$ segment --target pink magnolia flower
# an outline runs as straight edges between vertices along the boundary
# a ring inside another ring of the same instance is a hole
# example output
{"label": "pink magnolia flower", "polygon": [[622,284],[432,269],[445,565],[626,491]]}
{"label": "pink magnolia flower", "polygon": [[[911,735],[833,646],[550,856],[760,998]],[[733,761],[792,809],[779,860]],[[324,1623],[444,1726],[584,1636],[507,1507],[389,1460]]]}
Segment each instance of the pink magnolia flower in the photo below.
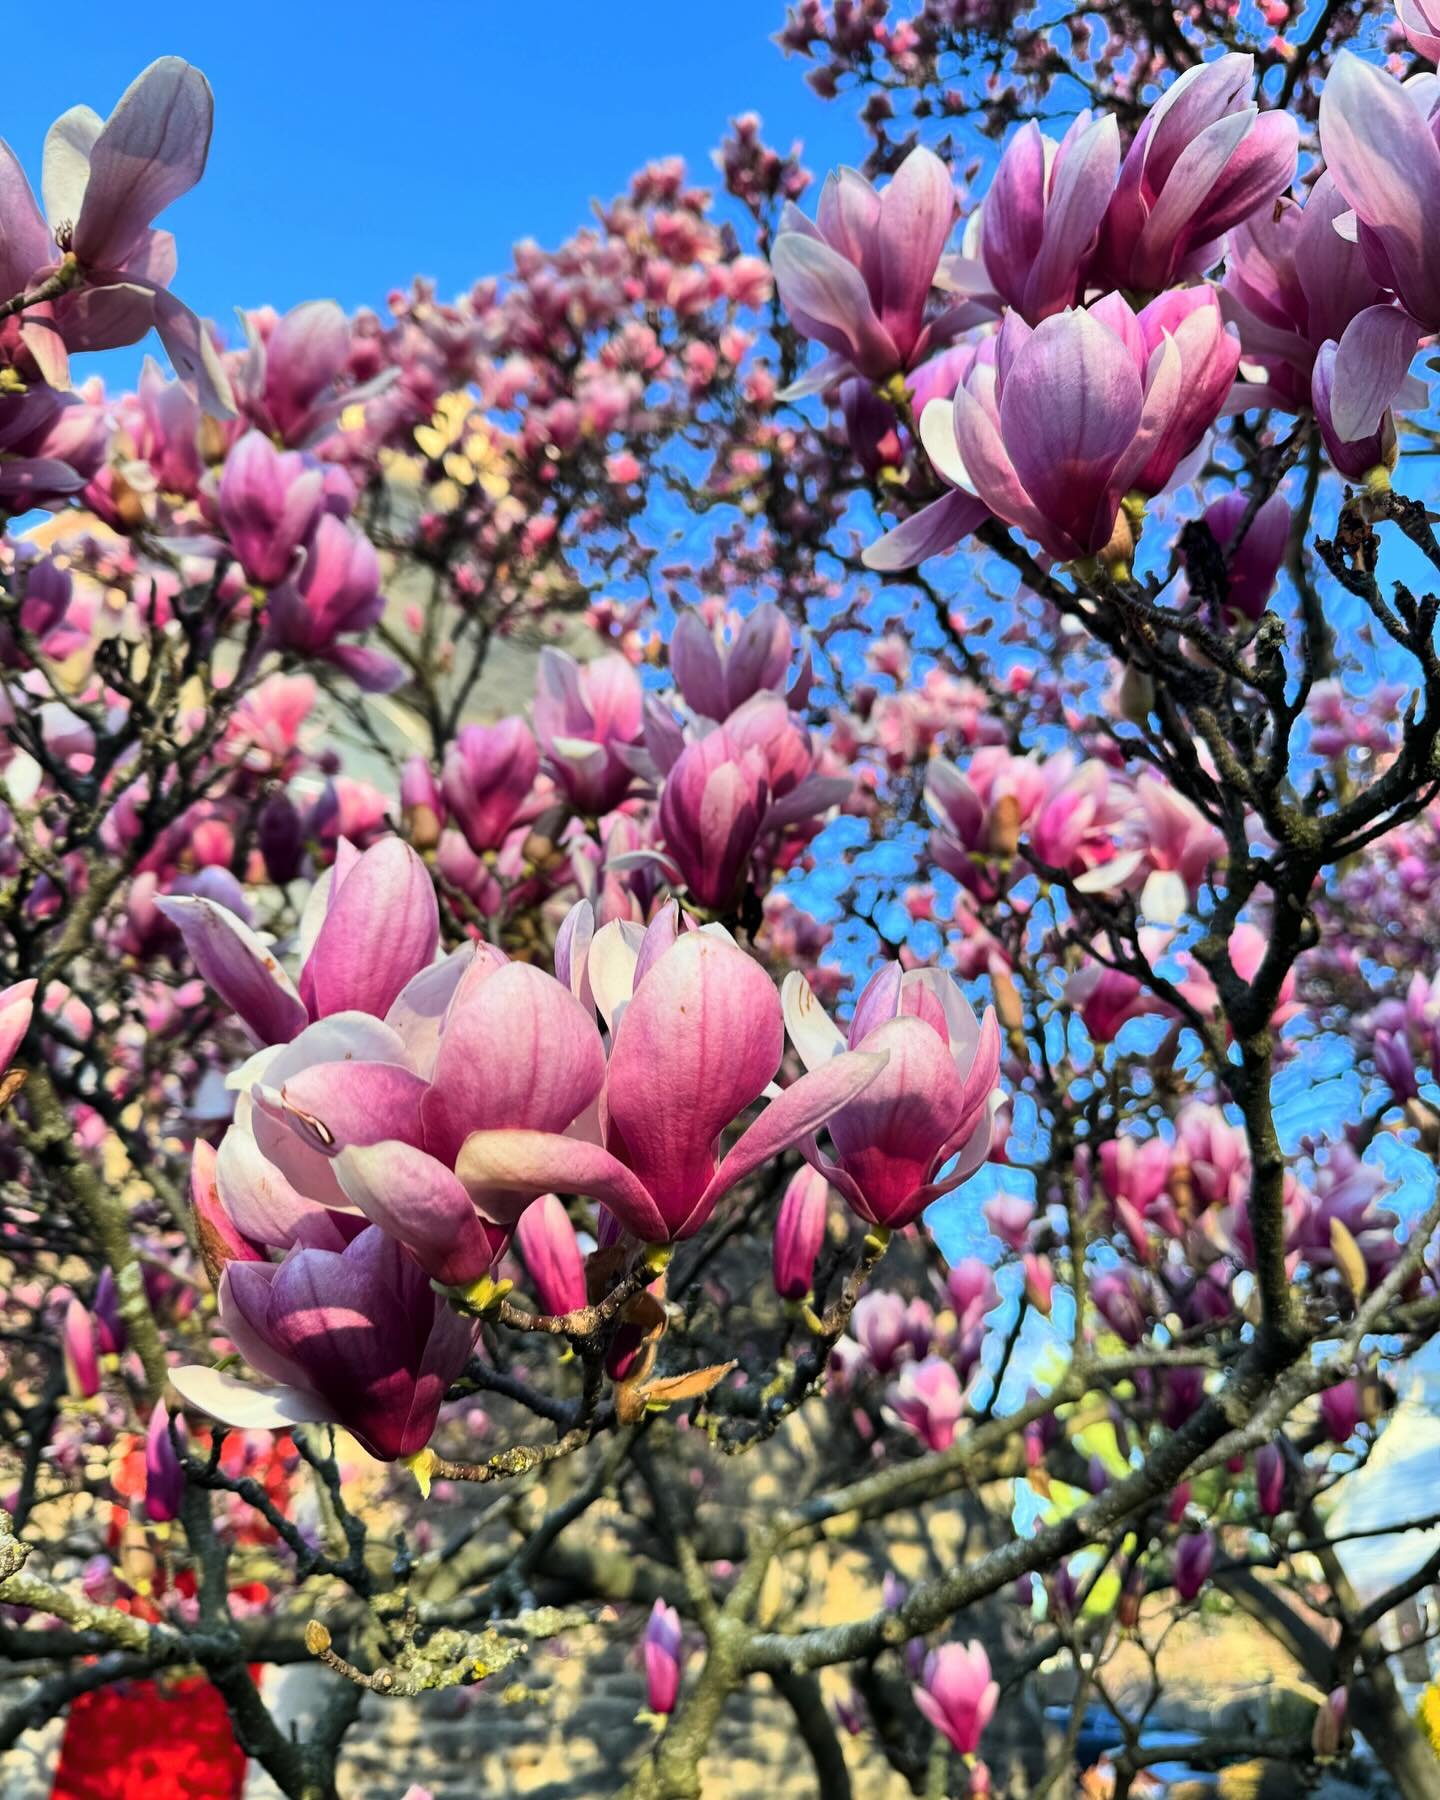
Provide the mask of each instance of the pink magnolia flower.
{"label": "pink magnolia flower", "polygon": [[987,1314],[1000,1304],[1000,1298],[991,1267],[976,1256],[963,1259],[948,1270],[945,1283],[945,1292],[956,1315],[958,1333],[962,1335],[981,1322]]}
{"label": "pink magnolia flower", "polygon": [[1284,1510],[1287,1481],[1284,1453],[1273,1443],[1259,1447],[1255,1454],[1255,1472],[1258,1508],[1263,1516],[1272,1518]]}
{"label": "pink magnolia flower", "polygon": [[[1348,1709],[1348,1691],[1343,1685],[1332,1690],[1317,1710],[1311,1732],[1311,1749],[1317,1759],[1324,1760],[1338,1756],[1346,1740]],[[1401,15],[1403,19],[1405,9],[1402,1]]]}
{"label": "pink magnolia flower", "polygon": [[[1235,972],[1245,983],[1253,982],[1262,965],[1269,945],[1268,936],[1257,926],[1247,921],[1243,921],[1233,929],[1228,946],[1229,959]],[[1180,957],[1186,968],[1185,978],[1177,984],[1179,990],[1202,1014],[1211,1015],[1219,1010],[1219,995],[1209,974],[1186,952]],[[1271,1016],[1271,1024],[1276,1030],[1305,1009],[1296,998],[1297,977],[1293,966],[1282,982],[1276,1006]]]}
{"label": "pink magnolia flower", "polygon": [[973,1755],[998,1705],[999,1685],[992,1679],[988,1655],[977,1640],[964,1645],[949,1642],[928,1655],[921,1683],[912,1690],[916,1705],[931,1725],[942,1733],[960,1755]]}
{"label": "pink magnolia flower", "polygon": [[370,381],[345,383],[352,350],[352,326],[341,308],[332,299],[300,303],[278,319],[273,314],[247,313],[243,318],[248,344],[247,352],[236,360],[234,385],[238,403],[252,423],[290,448],[311,448],[334,432],[342,412],[380,394],[403,376],[399,365],[382,370]]}
{"label": "pink magnolia flower", "polygon": [[1107,1325],[1127,1344],[1136,1345],[1145,1336],[1156,1313],[1156,1294],[1149,1279],[1140,1270],[1127,1266],[1105,1270],[1097,1275],[1091,1286],[1091,1300]]}
{"label": "pink magnolia flower", "polygon": [[160,911],[178,927],[199,973],[262,1045],[279,1044],[295,1038],[310,1022],[346,1011],[383,1017],[409,981],[432,962],[439,941],[438,909],[430,876],[415,852],[398,838],[385,838],[362,854],[343,839],[332,870],[317,885],[306,914],[308,946],[297,987],[267,945],[229,908],[202,897],[165,896],[156,901]]}
{"label": "pink magnolia flower", "polygon": [[1047,1258],[1034,1251],[1026,1251],[1021,1260],[1025,1298],[1031,1307],[1044,1317],[1049,1317],[1053,1308],[1054,1273]]}
{"label": "pink magnolia flower", "polygon": [[217,497],[218,515],[248,580],[264,587],[275,587],[291,574],[298,552],[320,520],[324,504],[323,475],[318,466],[298,453],[278,451],[260,432],[251,430],[230,450],[222,471]]}
{"label": "pink magnolia flower", "polygon": [[583,1258],[573,1225],[561,1201],[551,1193],[538,1197],[521,1215],[516,1227],[516,1238],[528,1275],[545,1312],[559,1316],[586,1306],[588,1298]]}
{"label": "pink magnolia flower", "polygon": [[304,1222],[283,1262],[233,1261],[226,1265],[219,1292],[219,1328],[270,1386],[251,1385],[212,1368],[192,1364],[170,1370],[171,1382],[189,1405],[240,1428],[284,1429],[309,1420],[343,1424],[377,1459],[392,1460],[416,1454],[428,1443],[444,1394],[469,1361],[476,1328],[436,1293],[424,1271],[394,1240],[372,1225],[355,1232],[356,1221],[322,1214]]}
{"label": "pink magnolia flower", "polygon": [[446,750],[441,780],[442,797],[471,848],[478,853],[498,848],[516,821],[532,789],[539,769],[539,751],[531,731],[520,717],[510,717],[492,725],[464,726]]}
{"label": "pink magnolia flower", "polygon": [[63,1358],[69,1394],[75,1399],[93,1398],[100,1390],[99,1352],[94,1322],[89,1311],[77,1297],[72,1297],[66,1307],[61,1335]]}
{"label": "pink magnolia flower", "polygon": [[613,810],[628,793],[634,773],[625,753],[641,739],[643,721],[643,691],[630,661],[618,654],[605,655],[582,667],[564,653],[547,646],[541,653],[533,713],[534,727],[546,770],[573,809],[595,819]]}
{"label": "pink magnolia flower", "polygon": [[801,1150],[863,1220],[888,1229],[911,1223],[933,1200],[959,1186],[984,1162],[990,1146],[990,1118],[998,1088],[1000,1033],[993,1009],[979,1022],[957,985],[942,971],[925,969],[905,973],[894,962],[880,969],[857,1001],[847,1039],[820,1006],[803,974],[793,970],[783,985],[785,1015],[790,1037],[807,1068],[821,1073],[848,1050],[885,1055],[885,1067],[855,1100],[829,1116],[828,1130],[839,1160],[827,1158],[813,1140],[802,1142]]}
{"label": "pink magnolia flower", "polygon": [[[1109,553],[1127,562],[1134,544],[1127,524],[1117,525],[1122,500],[1134,489],[1158,493],[1219,414],[1238,355],[1238,343],[1225,335],[1212,294],[1200,289],[1194,301],[1163,296],[1143,323],[1116,293],[1088,308],[1051,315],[1032,330],[1014,311],[1005,316],[992,365],[978,358],[948,404],[933,400],[921,415],[920,434],[931,464],[956,490],[975,496],[991,514],[1020,529],[1059,561]],[[871,567],[892,567],[894,546],[887,537],[866,553]],[[926,554],[940,547],[927,540]]]}
{"label": "pink magnolia flower", "polygon": [[107,434],[103,411],[75,394],[62,394],[37,384],[26,393],[0,396],[0,514],[15,514],[33,507],[55,508],[84,489],[104,460]]}
{"label": "pink magnolia flower", "polygon": [[663,1716],[672,1712],[678,1698],[681,1676],[682,1635],[678,1611],[657,1597],[648,1620],[644,1638],[644,1658],[647,1686],[647,1704],[650,1712]]}
{"label": "pink magnolia flower", "polygon": [[1032,326],[1081,299],[1080,277],[1111,199],[1120,166],[1120,138],[1116,119],[1106,113],[1094,119],[1086,110],[1079,114],[1059,144],[1043,135],[1037,122],[1029,121],[1011,139],[997,167],[979,214],[979,247],[984,269],[997,295]]}
{"label": "pink magnolia flower", "polygon": [[668,859],[678,880],[699,905],[722,912],[738,902],[770,805],[769,767],[760,745],[743,745],[724,727],[688,745],[669,771],[661,795],[657,821]]}
{"label": "pink magnolia flower", "polygon": [[80,279],[60,297],[25,309],[13,323],[15,339],[52,387],[68,387],[68,351],[117,347],[136,342],[155,327],[180,378],[192,386],[207,411],[223,414],[233,410],[229,381],[207,329],[168,289],[176,265],[172,234],[152,229],[151,220],[198,182],[208,159],[214,98],[202,73],[180,58],[162,57],[140,72],[105,121],[87,106],[75,106],[54,122],[46,136],[42,186],[47,217],[43,218],[10,146],[0,143],[0,178],[6,192],[6,231],[0,251],[0,286],[7,298],[23,294],[57,270],[66,254],[74,258]]}
{"label": "pink magnolia flower", "polygon": [[783,1300],[801,1300],[811,1292],[817,1257],[825,1236],[829,1188],[823,1176],[806,1165],[795,1174],[788,1185],[778,1213],[772,1247],[772,1271],[775,1290]]}
{"label": "pink magnolia flower", "polygon": [[1332,1442],[1338,1446],[1345,1446],[1354,1435],[1363,1415],[1361,1390],[1358,1382],[1352,1377],[1324,1390],[1319,1397],[1320,1414],[1326,1431]]}
{"label": "pink magnolia flower", "polygon": [[1156,924],[1174,925],[1197,899],[1211,870],[1225,858],[1227,848],[1222,831],[1203,816],[1194,803],[1146,770],[1136,780],[1135,795],[1143,818],[1144,866],[1149,872],[1140,897],[1145,916]]}
{"label": "pink magnolia flower", "polygon": [[985,1203],[982,1212],[987,1226],[994,1236],[1015,1252],[1023,1252],[1027,1246],[1028,1234],[1037,1213],[1033,1202],[1016,1195],[1003,1194]]}
{"label": "pink magnolia flower", "polygon": [[1393,412],[1387,407],[1379,415],[1375,429],[1365,432],[1352,423],[1348,428],[1337,418],[1337,408],[1344,394],[1343,371],[1338,345],[1327,341],[1317,353],[1312,375],[1311,404],[1327,454],[1336,472],[1348,481],[1365,482],[1377,471],[1392,471],[1398,459],[1398,441]]}
{"label": "pink magnolia flower", "polygon": [[[738,707],[758,693],[784,691],[794,646],[791,626],[775,604],[766,601],[754,609],[739,626],[728,645],[721,643],[698,609],[688,607],[678,615],[669,650],[671,672],[685,702],[695,713],[723,723]],[[800,703],[792,693],[791,704]]]}
{"label": "pink magnolia flower", "polygon": [[1178,1238],[1182,1226],[1169,1195],[1172,1167],[1172,1147],[1158,1136],[1140,1139],[1128,1133],[1106,1141],[1099,1147],[1098,1164],[1101,1184],[1119,1222],[1140,1259],[1148,1264],[1153,1258],[1152,1231]]}
{"label": "pink magnolia flower", "polygon": [[367,645],[340,643],[341,635],[362,633],[378,622],[384,609],[378,557],[372,544],[361,532],[327,512],[320,515],[298,574],[270,592],[267,610],[269,642],[333,664],[366,692],[391,693],[406,677],[400,662]]}
{"label": "pink magnolia flower", "polygon": [[884,1290],[867,1290],[860,1298],[850,1315],[849,1332],[867,1361],[877,1374],[884,1375],[890,1372],[913,1350],[906,1304],[898,1295]]}
{"label": "pink magnolia flower", "polygon": [[855,372],[874,382],[915,365],[984,312],[969,304],[926,322],[927,302],[956,208],[949,170],[934,153],[918,145],[906,158],[885,190],[879,193],[856,171],[846,168],[826,178],[814,225],[791,203],[786,204],[770,258],[777,289],[791,322],[803,336],[824,344],[831,353],[793,392],[812,392]]}
{"label": "pink magnolia flower", "polygon": [[[638,942],[618,921],[596,933],[586,962],[594,996],[613,1033],[599,1106],[604,1140],[560,1134],[568,1121],[547,1125],[501,1116],[493,1071],[475,1071],[488,1096],[456,1115],[471,1125],[457,1144],[456,1177],[479,1201],[520,1207],[540,1192],[581,1193],[604,1203],[636,1237],[647,1243],[670,1243],[700,1231],[721,1197],[760,1164],[817,1128],[881,1074],[884,1054],[850,1054],[799,1080],[774,1099],[725,1156],[718,1155],[721,1135],[768,1087],[781,1063],[784,1031],[780,1000],[768,975],[725,935],[710,929],[677,934],[674,906],[666,908]],[[557,1083],[564,1078],[565,1057],[539,1033],[534,1052]],[[524,1014],[490,1027],[484,1042],[511,1042]],[[516,1083],[534,1083],[533,1063],[506,1053],[517,1064]],[[583,1018],[581,1005],[553,979],[549,985]]]}
{"label": "pink magnolia flower", "polygon": [[962,1385],[955,1368],[948,1360],[938,1356],[929,1356],[920,1361],[907,1361],[901,1366],[898,1377],[886,1390],[886,1402],[890,1410],[904,1427],[919,1439],[927,1450],[938,1452],[951,1447],[964,1406]]}
{"label": "pink magnolia flower", "polygon": [[1359,245],[1372,276],[1397,295],[1404,311],[1386,319],[1378,307],[1373,322],[1384,334],[1373,341],[1375,351],[1388,344],[1390,357],[1404,356],[1395,378],[1402,377],[1415,348],[1416,326],[1429,331],[1440,325],[1440,145],[1422,96],[1349,51],[1342,51],[1336,58],[1320,97],[1320,135],[1327,171],[1355,215]]}
{"label": "pink magnolia flower", "polygon": [[1188,275],[1204,274],[1221,260],[1228,231],[1271,203],[1288,188],[1296,169],[1299,132],[1295,118],[1280,109],[1260,111],[1253,102],[1253,56],[1233,53],[1191,67],[1179,76],[1147,114],[1127,153],[1086,274],[1087,285],[1154,293]]}
{"label": "pink magnolia flower", "polygon": [[1436,8],[1434,0],[1397,0],[1396,11],[1399,24],[1410,44],[1417,53],[1432,63],[1440,63],[1440,9]]}
{"label": "pink magnolia flower", "polygon": [[1333,344],[1337,394],[1330,419],[1337,442],[1374,436],[1390,404],[1424,407],[1425,385],[1405,375],[1418,340],[1418,327],[1394,302],[1374,262],[1348,224],[1347,200],[1331,171],[1321,172],[1302,204],[1288,196],[1254,215],[1232,234],[1221,298],[1226,315],[1239,327],[1247,370],[1257,365],[1264,379],[1236,390],[1243,404],[1302,411],[1315,406],[1315,365],[1325,345]]}
{"label": "pink magnolia flower", "polygon": [[1095,961],[1089,961],[1067,979],[1065,991],[1066,1002],[1078,1012],[1089,1036],[1097,1044],[1111,1043],[1130,1019],[1151,1014],[1163,1009],[1156,996],[1136,978]]}

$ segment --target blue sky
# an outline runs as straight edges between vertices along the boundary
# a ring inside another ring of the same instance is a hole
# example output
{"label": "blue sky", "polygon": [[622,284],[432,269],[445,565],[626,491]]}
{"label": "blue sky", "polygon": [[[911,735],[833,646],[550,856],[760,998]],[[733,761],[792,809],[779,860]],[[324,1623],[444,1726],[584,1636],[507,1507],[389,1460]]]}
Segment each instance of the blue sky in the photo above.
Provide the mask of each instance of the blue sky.
{"label": "blue sky", "polygon": [[[759,110],[773,142],[804,137],[812,170],[862,154],[864,140],[849,103],[823,104],[804,86],[804,64],[784,59],[769,39],[783,20],[783,0],[626,0],[619,6],[567,0],[503,6],[494,0],[427,0],[407,8],[315,0],[122,12],[84,0],[65,9],[61,55],[53,17],[40,7],[16,9],[6,21],[6,89],[0,127],[37,185],[41,144],[51,119],[80,100],[106,114],[133,75],[158,54],[182,54],[205,71],[216,94],[216,131],[205,181],[165,216],[179,244],[178,294],[229,330],[233,307],[334,297],[347,307],[382,304],[387,290],[419,272],[434,276],[445,296],[508,266],[510,244],[526,235],[554,244],[588,216],[591,199],[619,193],[632,170],[653,156],[682,153],[699,180],[713,184],[709,153],[736,112]],[[138,365],[139,348],[104,360],[111,379]]]}

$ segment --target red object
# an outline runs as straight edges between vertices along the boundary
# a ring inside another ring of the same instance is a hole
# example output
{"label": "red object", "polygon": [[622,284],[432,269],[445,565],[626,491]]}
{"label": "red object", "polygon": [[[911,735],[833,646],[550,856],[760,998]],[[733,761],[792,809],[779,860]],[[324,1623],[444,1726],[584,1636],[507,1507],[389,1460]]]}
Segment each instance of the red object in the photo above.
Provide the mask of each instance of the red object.
{"label": "red object", "polygon": [[135,1681],[78,1697],[70,1708],[51,1800],[241,1800],[247,1758],[235,1741],[223,1700],[202,1676],[169,1683]]}

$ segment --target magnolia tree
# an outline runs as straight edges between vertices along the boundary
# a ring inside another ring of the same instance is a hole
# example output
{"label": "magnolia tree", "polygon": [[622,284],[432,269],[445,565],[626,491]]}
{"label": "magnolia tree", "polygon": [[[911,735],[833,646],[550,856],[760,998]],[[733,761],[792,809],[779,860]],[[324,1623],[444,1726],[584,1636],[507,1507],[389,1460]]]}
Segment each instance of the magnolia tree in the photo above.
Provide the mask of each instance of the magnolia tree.
{"label": "magnolia tree", "polygon": [[[204,76],[170,57],[139,74],[107,119],[76,106],[48,134],[38,202],[0,145],[3,833],[2,1654],[28,1672],[0,1721],[3,1748],[99,1690],[198,1671],[247,1754],[294,1800],[332,1797],[362,1700],[507,1681],[596,1626],[634,1647],[649,1722],[621,1779],[633,1796],[695,1796],[731,1703],[768,1680],[828,1797],[847,1795],[854,1738],[927,1794],[1072,1794],[1086,1708],[1112,1710],[1114,1746],[1083,1792],[1145,1793],[1166,1635],[1192,1609],[1240,1609],[1302,1668],[1311,1711],[1282,1733],[1202,1737],[1193,1762],[1259,1755],[1313,1772],[1363,1738],[1405,1800],[1436,1792],[1440,1768],[1394,1677],[1389,1616],[1436,1577],[1440,1556],[1382,1593],[1356,1592],[1332,1502],[1383,1442],[1399,1368],[1440,1329],[1440,978],[1434,964],[1440,855],[1440,559],[1423,473],[1436,444],[1418,352],[1440,322],[1440,20],[1424,10],[1089,7],[1057,27],[1016,9],[804,0],[779,32],[819,93],[859,101],[861,156],[821,185],[742,116],[719,152],[721,203],[660,161],[558,251],[520,244],[510,274],[445,304],[423,282],[352,318],[328,301],[245,315],[231,344],[173,296],[174,240],[152,221],[203,174],[212,110]],[[872,1551],[874,1602],[839,1621],[796,1604],[800,1566],[856,1538]],[[107,397],[77,359],[155,328],[174,370]],[[268,1667],[326,1669],[320,1711],[299,1733],[274,1716]],[[1069,1670],[1068,1723],[1044,1730],[1034,1694],[1041,1667]],[[486,666],[502,641],[529,653],[534,693],[506,692]],[[1142,1705],[1112,1677],[1120,1649],[1154,1670]],[[891,1553],[916,1532],[944,1552],[907,1571]]]}

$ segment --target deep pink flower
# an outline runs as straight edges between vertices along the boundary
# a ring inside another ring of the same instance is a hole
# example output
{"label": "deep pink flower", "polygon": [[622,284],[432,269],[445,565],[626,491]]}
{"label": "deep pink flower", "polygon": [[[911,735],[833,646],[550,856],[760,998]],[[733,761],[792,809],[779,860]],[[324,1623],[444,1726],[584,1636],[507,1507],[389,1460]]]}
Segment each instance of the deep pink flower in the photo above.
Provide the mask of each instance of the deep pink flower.
{"label": "deep pink flower", "polygon": [[1198,1595],[1209,1576],[1215,1558],[1215,1542],[1212,1533],[1208,1530],[1185,1535],[1180,1540],[1175,1553],[1172,1577],[1177,1594],[1182,1601],[1191,1601]]}
{"label": "deep pink flower", "polygon": [[932,1726],[943,1734],[957,1752],[963,1756],[974,1754],[998,1704],[999,1686],[991,1677],[989,1658],[980,1642],[972,1641],[967,1645],[948,1643],[928,1655],[921,1684],[912,1690],[917,1707]]}
{"label": "deep pink flower", "polygon": [[[146,1478],[144,1504],[146,1517],[154,1523],[169,1523],[178,1517],[184,1485],[184,1474],[171,1437],[169,1412],[163,1400],[158,1400],[151,1413],[146,1432],[145,1464]],[[176,1433],[184,1444],[183,1421],[176,1420]]]}
{"label": "deep pink flower", "polygon": [[901,1424],[918,1438],[927,1450],[938,1452],[950,1448],[954,1441],[956,1428],[964,1409],[963,1388],[955,1367],[947,1360],[938,1356],[929,1356],[920,1361],[907,1361],[901,1366],[898,1377],[886,1390],[886,1402]]}
{"label": "deep pink flower", "polygon": [[315,929],[297,988],[272,951],[227,907],[200,897],[165,896],[157,900],[158,909],[178,927],[200,974],[262,1045],[292,1040],[311,1022],[339,1012],[356,1011],[382,1018],[410,979],[432,962],[439,939],[438,909],[429,872],[412,849],[397,838],[385,838],[361,854],[343,840],[334,866],[310,903]]}
{"label": "deep pink flower", "polygon": [[279,452],[260,432],[251,430],[230,450],[222,471],[217,498],[219,517],[248,580],[264,587],[276,586],[291,574],[299,550],[321,519],[324,496],[322,471],[297,452]]}
{"label": "deep pink flower", "polygon": [[1272,1519],[1284,1509],[1287,1481],[1284,1454],[1275,1444],[1266,1444],[1257,1450],[1255,1456],[1255,1469],[1257,1501],[1261,1515]]}
{"label": "deep pink flower", "polygon": [[993,1009],[987,1009],[982,1025],[955,983],[940,970],[922,969],[905,974],[893,962],[879,970],[857,1002],[847,1039],[826,1015],[801,972],[791,972],[784,984],[785,1019],[792,1040],[807,1068],[821,1073],[847,1050],[885,1054],[886,1066],[858,1097],[828,1118],[828,1130],[839,1161],[828,1159],[813,1141],[802,1143],[801,1150],[863,1220],[888,1229],[911,1223],[933,1200],[957,1187],[984,1162],[990,1143],[990,1119],[998,1082],[1000,1037]]}
{"label": "deep pink flower", "polygon": [[1059,144],[1043,135],[1037,122],[1029,121],[1011,138],[999,162],[980,211],[979,245],[985,271],[998,296],[1032,325],[1075,304],[1082,297],[1080,278],[1110,201],[1120,167],[1120,136],[1115,118],[1105,113],[1096,118],[1082,111]]}
{"label": "deep pink flower", "polygon": [[415,1261],[382,1230],[319,1214],[305,1222],[282,1263],[234,1261],[227,1265],[219,1295],[219,1326],[252,1368],[274,1385],[250,1385],[217,1370],[193,1365],[170,1370],[172,1384],[188,1403],[236,1427],[282,1429],[306,1421],[333,1421],[351,1431],[371,1454],[385,1461],[413,1455],[428,1444],[444,1394],[469,1360],[477,1324],[454,1311]]}
{"label": "deep pink flower", "polygon": [[728,644],[721,643],[698,609],[688,608],[679,614],[670,645],[670,669],[684,701],[694,712],[720,723],[756,693],[784,691],[794,646],[791,626],[773,602],[758,605],[741,623]]}
{"label": "deep pink flower", "polygon": [[723,727],[688,745],[667,775],[658,812],[659,833],[677,877],[697,904],[721,912],[737,903],[770,803],[769,767],[759,745],[743,746]]}
{"label": "deep pink flower", "polygon": [[825,1235],[829,1187],[823,1176],[807,1166],[797,1171],[788,1185],[778,1213],[772,1247],[772,1271],[775,1290],[783,1300],[801,1300],[811,1292],[816,1262]]}
{"label": "deep pink flower", "polygon": [[644,1658],[647,1686],[647,1704],[650,1712],[663,1716],[672,1712],[678,1698],[681,1675],[682,1635],[678,1611],[657,1597],[649,1617],[644,1637]]}
{"label": "deep pink flower", "polygon": [[1252,100],[1254,58],[1244,54],[1228,54],[1185,70],[1151,109],[1129,147],[1085,277],[1089,286],[1154,293],[1189,275],[1203,274],[1221,260],[1227,232],[1275,200],[1290,184],[1296,169],[1299,131],[1294,117],[1281,110],[1260,111]]}
{"label": "deep pink flower", "polygon": [[539,770],[539,751],[533,735],[523,719],[514,716],[490,725],[465,726],[446,750],[440,786],[445,803],[473,851],[480,853],[500,847],[530,794]]}
{"label": "deep pink flower", "polygon": [[924,146],[911,150],[887,187],[879,193],[855,170],[844,169],[827,177],[814,225],[790,202],[785,207],[770,259],[778,293],[791,322],[802,335],[825,345],[831,354],[792,391],[813,391],[855,372],[875,382],[920,362],[957,332],[986,313],[968,302],[926,323],[927,301],[954,217],[955,197],[947,165]]}
{"label": "deep pink flower", "polygon": [[1241,490],[1231,490],[1207,506],[1202,516],[1225,560],[1228,584],[1224,599],[1227,612],[1233,617],[1256,622],[1265,610],[1286,556],[1292,515],[1283,494],[1275,493],[1250,516],[1250,498]]}
{"label": "deep pink flower", "polygon": [[208,330],[167,288],[177,263],[172,235],[152,228],[151,220],[198,182],[208,157],[214,97],[202,73],[178,57],[162,57],[141,71],[103,122],[89,106],[75,106],[54,122],[46,136],[42,185],[47,217],[43,218],[10,146],[0,143],[0,185],[5,195],[5,235],[0,247],[0,287],[7,299],[25,292],[59,267],[65,251],[74,256],[82,278],[59,298],[27,308],[16,320],[15,335],[48,384],[68,387],[68,351],[109,349],[137,342],[154,326],[179,376],[193,388],[206,411],[223,414],[233,410],[229,381]]}
{"label": "deep pink flower", "polygon": [[61,1333],[63,1357],[68,1390],[72,1398],[89,1399],[98,1394],[100,1387],[99,1355],[95,1325],[90,1313],[78,1297],[71,1297],[66,1309]]}
{"label": "deep pink flower", "polygon": [[524,1210],[516,1226],[516,1238],[528,1275],[545,1312],[559,1316],[583,1307],[588,1303],[584,1262],[573,1225],[561,1201],[553,1194],[543,1194]]}
{"label": "deep pink flower", "polygon": [[574,810],[596,819],[613,810],[629,792],[634,770],[625,753],[641,739],[643,720],[643,691],[633,666],[619,654],[605,655],[583,666],[564,653],[547,646],[541,653],[533,713],[534,727],[546,769]]}
{"label": "deep pink flower", "polygon": [[[604,1141],[564,1129],[597,1100],[594,1064],[600,1041],[583,1008],[561,984],[520,965],[483,981],[475,1004],[493,995],[495,1011],[477,1026],[463,1103],[452,1108],[456,1183],[493,1216],[515,1215],[541,1192],[579,1193],[603,1202],[635,1236],[648,1243],[673,1242],[701,1230],[720,1198],[754,1168],[818,1127],[879,1074],[884,1058],[873,1054],[847,1056],[793,1084],[769,1104],[725,1157],[719,1155],[720,1136],[763,1092],[780,1067],[784,1033],[780,1000],[768,975],[725,936],[709,930],[675,935],[675,909],[664,910],[637,947],[616,922],[597,932],[586,962],[595,997],[613,1030],[608,1066],[602,1060]],[[532,1014],[534,998],[519,995],[512,984],[522,975],[546,983],[545,1016],[566,1021],[566,1044]],[[555,1091],[558,1106],[551,1121],[534,1117],[536,1068],[545,1070],[544,1092]],[[386,1173],[376,1168],[368,1199],[346,1187],[367,1212],[391,1189]],[[500,1064],[511,1078],[499,1082],[490,1045],[508,1045]],[[444,1067],[454,1026],[446,1026],[436,1078]],[[393,1211],[386,1227],[416,1242]],[[515,1034],[523,1027],[530,1052],[518,1055]],[[434,1230],[437,1242],[446,1240],[436,1208]],[[426,1146],[434,1109],[427,1101]]]}

